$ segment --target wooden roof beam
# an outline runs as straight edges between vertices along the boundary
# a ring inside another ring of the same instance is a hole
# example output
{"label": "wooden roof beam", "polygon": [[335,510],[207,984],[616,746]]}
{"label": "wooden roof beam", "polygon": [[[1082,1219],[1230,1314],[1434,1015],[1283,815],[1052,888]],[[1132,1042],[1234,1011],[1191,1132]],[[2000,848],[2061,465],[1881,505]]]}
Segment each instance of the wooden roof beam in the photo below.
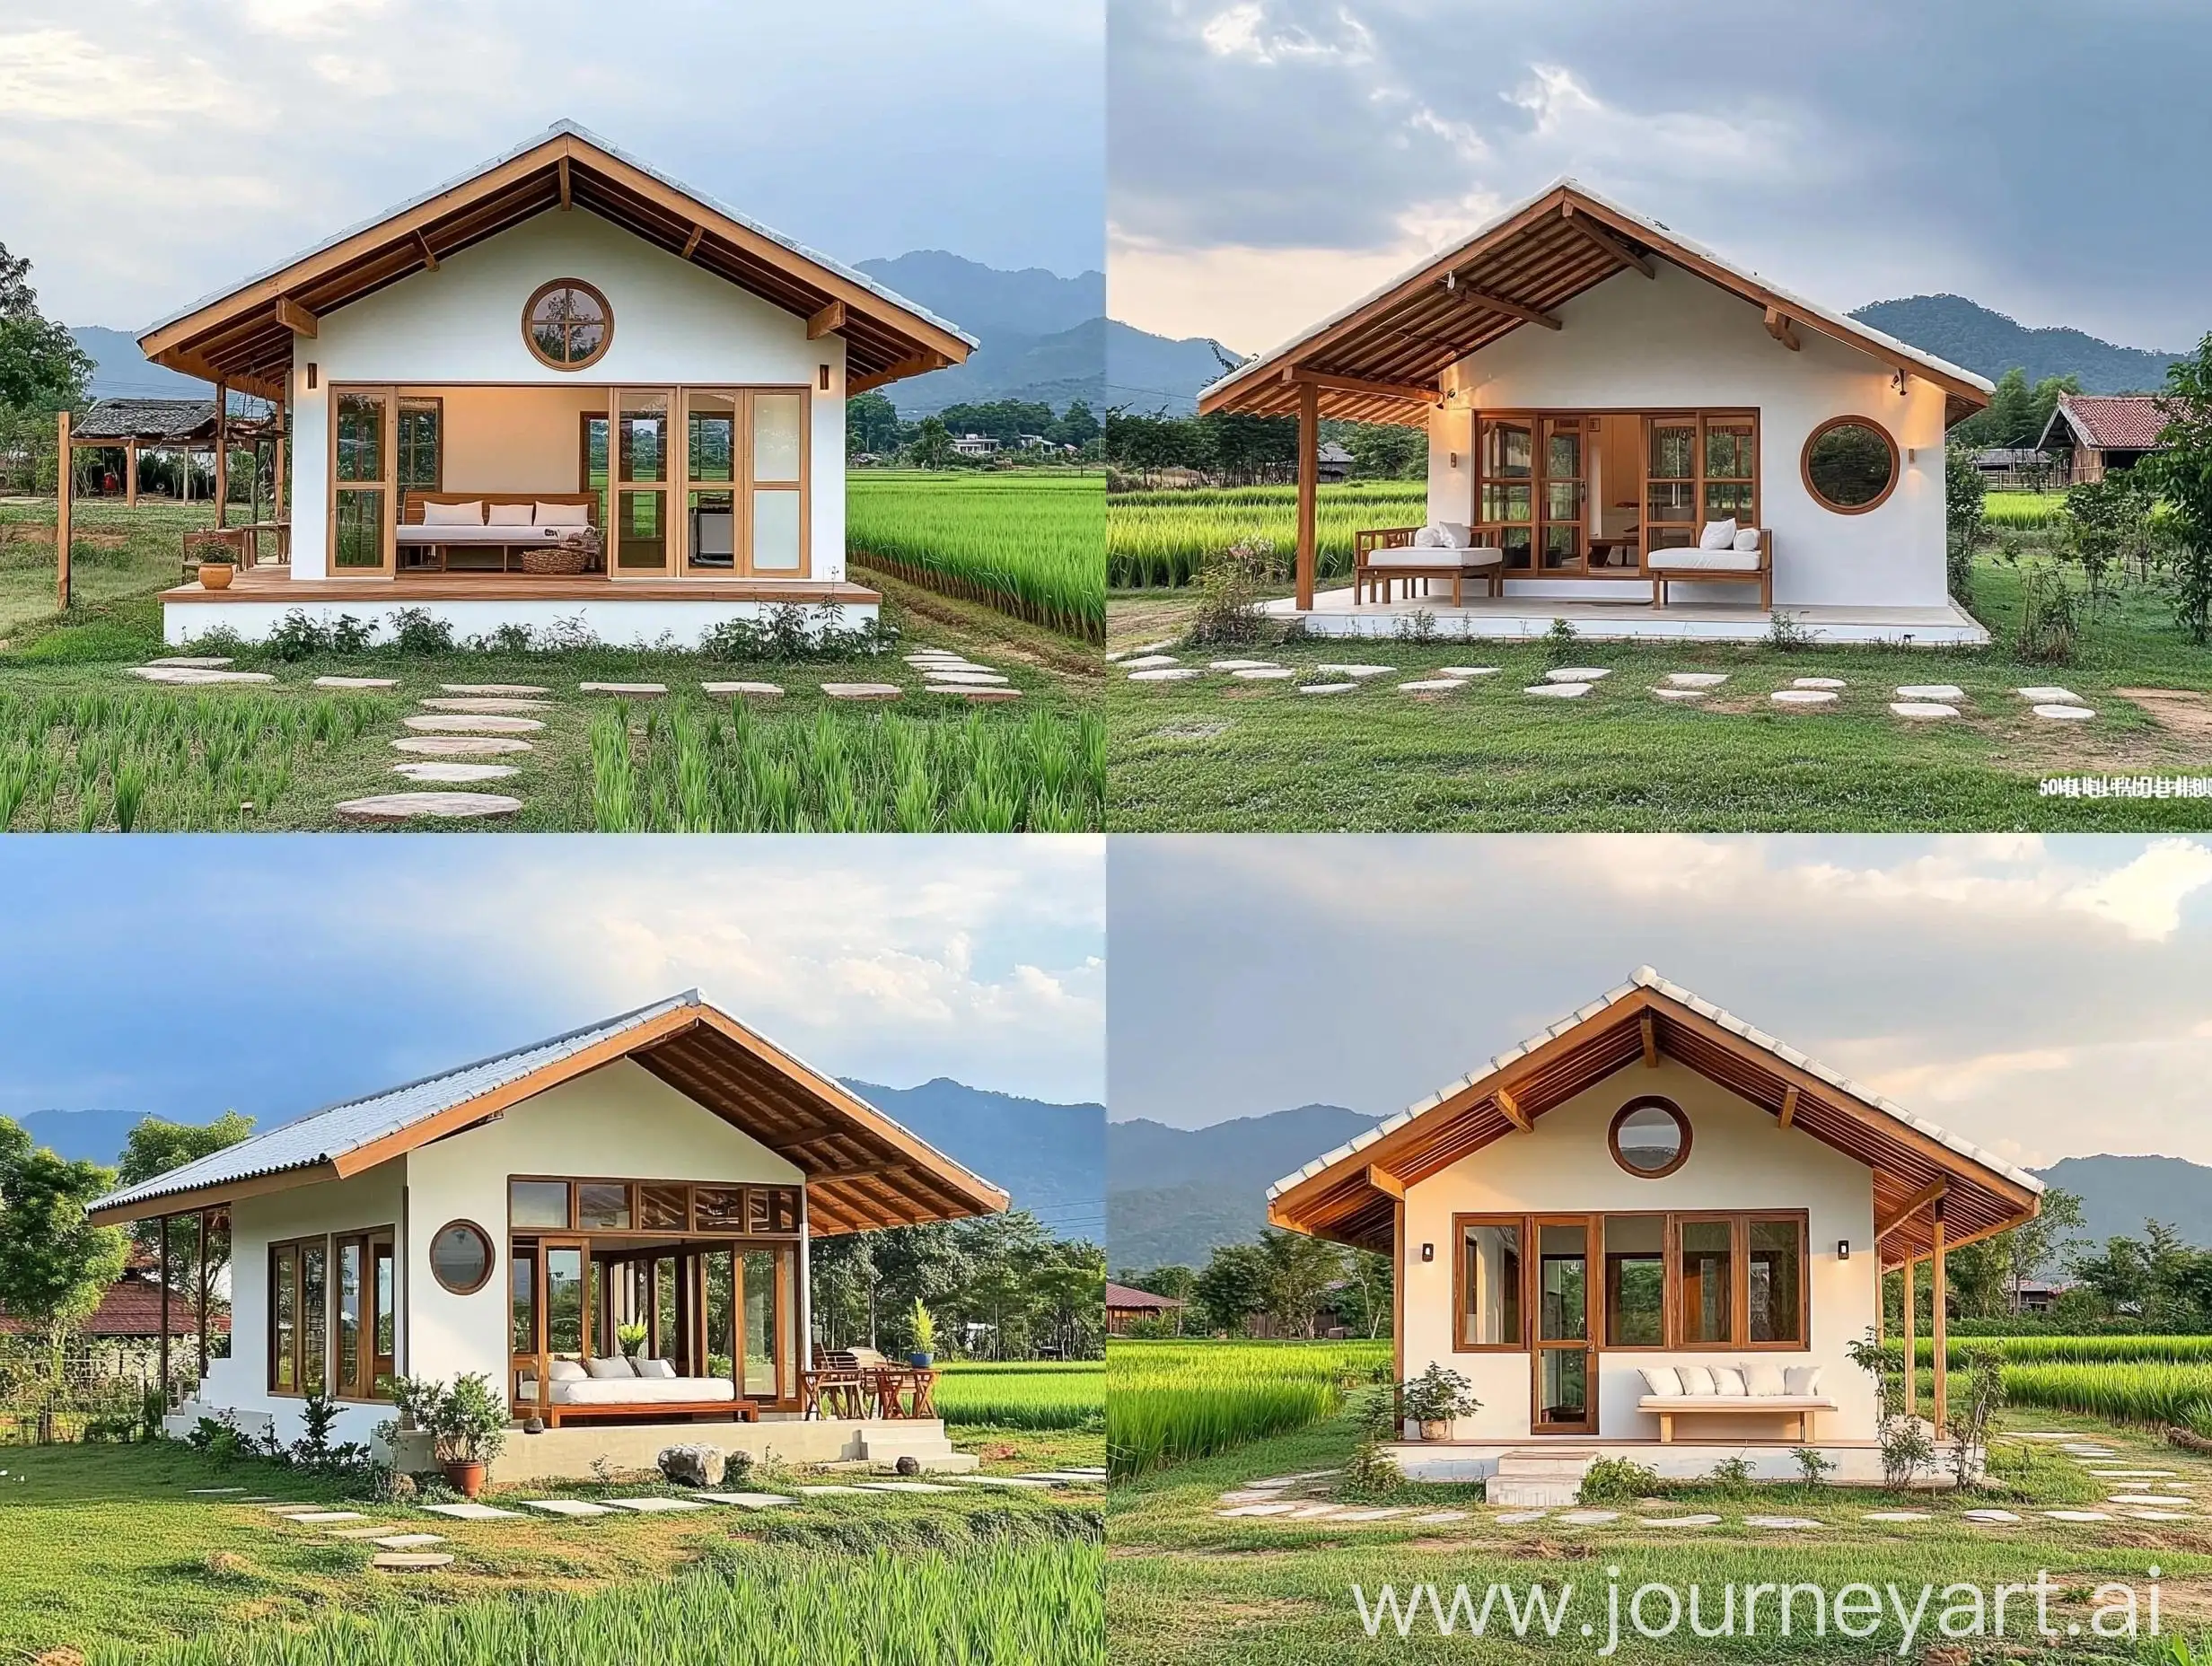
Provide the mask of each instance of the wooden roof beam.
{"label": "wooden roof beam", "polygon": [[1801,344],[1793,328],[1790,318],[1776,307],[1769,305],[1764,309],[1764,323],[1768,333],[1777,341],[1792,352],[1800,350]]}
{"label": "wooden roof beam", "polygon": [[573,207],[573,197],[569,160],[566,154],[557,157],[556,168],[558,205],[561,210],[567,211]]}
{"label": "wooden roof beam", "polygon": [[825,306],[812,314],[808,319],[806,333],[809,340],[818,339],[842,329],[846,322],[846,307],[842,300],[832,300]]}
{"label": "wooden roof beam", "polygon": [[1366,1183],[1373,1188],[1401,1202],[1406,1194],[1406,1183],[1394,1174],[1376,1165],[1370,1165],[1365,1171]]}
{"label": "wooden roof beam", "polygon": [[319,319],[313,311],[285,295],[279,294],[273,303],[274,314],[277,320],[292,332],[312,338],[317,337],[319,330]]}
{"label": "wooden roof beam", "polygon": [[1656,278],[1655,267],[1649,257],[1637,254],[1610,231],[1601,226],[1589,215],[1577,213],[1572,201],[1563,204],[1562,219],[1568,228],[1625,267],[1634,268],[1648,279]]}
{"label": "wooden roof beam", "polygon": [[706,229],[701,225],[694,223],[682,247],[681,257],[686,261],[691,260],[704,239]]}
{"label": "wooden roof beam", "polygon": [[925,354],[896,361],[873,373],[849,378],[847,390],[849,398],[908,376],[922,374],[946,366],[950,362],[941,355]]}
{"label": "wooden roof beam", "polygon": [[1660,1057],[1655,1018],[1647,1012],[1640,1017],[1639,1025],[1644,1062],[1646,1068],[1656,1068],[1660,1062]]}
{"label": "wooden roof beam", "polygon": [[1875,1223],[1875,1237],[1880,1238],[1918,1212],[1943,1199],[1947,1193],[1948,1183],[1946,1179],[1939,1178],[1916,1193],[1884,1216],[1878,1217]]}
{"label": "wooden roof beam", "polygon": [[421,252],[426,271],[435,272],[439,267],[439,260],[426,232],[418,226],[413,234]]}
{"label": "wooden roof beam", "polygon": [[1310,385],[1328,390],[1365,394],[1375,397],[1433,405],[1443,402],[1440,390],[1418,385],[1374,381],[1304,370],[1295,365],[1285,368],[1281,380],[1286,383]]}
{"label": "wooden roof beam", "polygon": [[1778,1127],[1786,1130],[1792,1127],[1799,1101],[1800,1092],[1798,1085],[1793,1083],[1786,1085],[1778,1115]]}
{"label": "wooden roof beam", "polygon": [[1482,289],[1456,284],[1455,274],[1447,274],[1446,289],[1470,307],[1500,314],[1557,331],[1563,329],[1562,321],[1551,314]]}
{"label": "wooden roof beam", "polygon": [[1495,1093],[1495,1100],[1500,1111],[1515,1128],[1524,1134],[1532,1133],[1532,1121],[1525,1109],[1521,1105],[1510,1088],[1501,1086]]}

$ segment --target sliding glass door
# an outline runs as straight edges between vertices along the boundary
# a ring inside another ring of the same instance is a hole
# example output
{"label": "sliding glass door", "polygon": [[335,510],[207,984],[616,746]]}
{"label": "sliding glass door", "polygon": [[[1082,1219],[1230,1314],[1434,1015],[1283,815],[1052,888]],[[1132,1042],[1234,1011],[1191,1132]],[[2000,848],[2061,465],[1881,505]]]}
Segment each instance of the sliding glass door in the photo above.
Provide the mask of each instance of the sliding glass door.
{"label": "sliding glass door", "polygon": [[1592,1433],[1595,1430],[1593,1336],[1590,1266],[1590,1222],[1584,1217],[1540,1218],[1534,1224],[1538,1252],[1532,1430],[1536,1433]]}
{"label": "sliding glass door", "polygon": [[332,390],[330,572],[335,575],[359,576],[391,574],[396,539],[398,447],[394,440],[395,397],[391,388],[336,388]]}

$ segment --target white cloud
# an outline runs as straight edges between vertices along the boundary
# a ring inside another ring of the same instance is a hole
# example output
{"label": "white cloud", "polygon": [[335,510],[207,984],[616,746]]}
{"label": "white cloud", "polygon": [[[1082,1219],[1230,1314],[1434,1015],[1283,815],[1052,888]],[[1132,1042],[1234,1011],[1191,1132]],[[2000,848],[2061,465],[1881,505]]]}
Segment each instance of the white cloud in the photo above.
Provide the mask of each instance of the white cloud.
{"label": "white cloud", "polygon": [[72,29],[46,28],[0,33],[0,109],[9,118],[134,128],[172,127],[183,118],[224,127],[257,127],[265,120],[264,106],[197,55],[126,56]]}
{"label": "white cloud", "polygon": [[1255,0],[1246,0],[1216,13],[1200,27],[1198,36],[1211,55],[1268,66],[1289,63],[1364,64],[1373,57],[1373,41],[1365,27],[1346,9],[1335,14],[1339,38],[1325,41],[1303,26],[1270,26],[1266,7]]}
{"label": "white cloud", "polygon": [[2132,937],[2156,941],[2172,937],[2181,925],[2181,904],[2212,881],[2212,847],[2195,840],[2176,838],[2158,841],[2126,866],[2101,879],[2077,885],[2064,894],[2063,904],[2119,926]]}

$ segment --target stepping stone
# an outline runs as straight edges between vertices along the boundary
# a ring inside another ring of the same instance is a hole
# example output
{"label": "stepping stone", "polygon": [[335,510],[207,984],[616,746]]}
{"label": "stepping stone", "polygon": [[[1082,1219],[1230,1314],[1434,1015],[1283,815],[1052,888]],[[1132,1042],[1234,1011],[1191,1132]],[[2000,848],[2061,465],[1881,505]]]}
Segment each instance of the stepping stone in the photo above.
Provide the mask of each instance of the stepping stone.
{"label": "stepping stone", "polygon": [[1161,682],[1182,680],[1198,678],[1201,674],[1197,669],[1178,667],[1170,669],[1153,669],[1130,672],[1126,680],[1142,682]]}
{"label": "stepping stone", "polygon": [[1918,1522],[1930,1520],[1930,1513],[1922,1511],[1899,1510],[1862,1513],[1862,1519],[1870,1521],[1888,1523]]}
{"label": "stepping stone", "polygon": [[1295,692],[1304,695],[1333,694],[1352,690],[1359,685],[1349,681],[1299,685]]}
{"label": "stepping stone", "polygon": [[403,719],[404,726],[418,732],[475,734],[516,734],[540,732],[546,726],[541,719],[492,715],[411,715]]}
{"label": "stepping stone", "polygon": [[698,1495],[700,1499],[713,1503],[754,1510],[793,1504],[797,1502],[789,1496],[761,1493],[731,1493],[704,1492]]}
{"label": "stepping stone", "polygon": [[1728,680],[1728,674],[1706,672],[1678,672],[1667,674],[1666,681],[1678,688],[1695,689],[1707,689],[1723,685]]}
{"label": "stepping stone", "polygon": [[1704,688],[1653,687],[1650,691],[1659,698],[1672,701],[1691,701],[1704,698],[1710,690]]}
{"label": "stepping stone", "polygon": [[1925,701],[1949,704],[1962,702],[1966,698],[1963,689],[1957,686],[1949,684],[1930,684],[1927,685],[1905,685],[1897,687],[1894,691],[1899,699],[1906,701]]}
{"label": "stepping stone", "polygon": [[2006,1525],[2019,1523],[2023,1518],[2016,1513],[2006,1510],[1994,1508],[1970,1509],[1962,1513],[1962,1520],[1979,1525]]}
{"label": "stepping stone", "polygon": [[325,675],[315,678],[312,682],[314,687],[345,690],[362,690],[397,688],[399,680],[395,678],[351,677]]}
{"label": "stepping stone", "polygon": [[612,1499],[605,1501],[611,1506],[641,1513],[673,1513],[705,1509],[708,1507],[693,1500],[655,1496]]}
{"label": "stepping stone", "polygon": [[2094,719],[2097,714],[2093,710],[2083,706],[2053,703],[2034,705],[2031,709],[2037,717],[2055,721],[2085,721]]}
{"label": "stepping stone", "polygon": [[1356,680],[1390,673],[1396,668],[1385,665],[1361,663],[1323,663],[1313,668],[1318,673],[1352,679]]}
{"label": "stepping stone", "polygon": [[1817,706],[1835,703],[1838,697],[1832,691],[1793,688],[1773,692],[1769,699],[1775,703],[1795,706]]}
{"label": "stepping stone", "polygon": [[956,1488],[940,1484],[912,1481],[883,1481],[856,1484],[863,1491],[935,1494],[953,1492]]}
{"label": "stepping stone", "polygon": [[1840,690],[1848,687],[1846,680],[1822,677],[1806,677],[1793,680],[1792,687],[1799,688]]}
{"label": "stepping stone", "polygon": [[434,762],[410,763],[403,762],[391,767],[391,772],[417,781],[453,784],[474,782],[507,777],[519,773],[515,767],[461,762]]}
{"label": "stepping stone", "polygon": [[2113,1517],[2108,1513],[2091,1510],[2046,1510],[2040,1513],[2047,1518],[2067,1522],[2083,1523],[2111,1521]]}
{"label": "stepping stone", "polygon": [[1955,717],[1959,715],[1958,708],[1952,705],[1936,702],[1900,700],[1890,703],[1888,709],[1892,714],[1903,718],[1927,720]]}
{"label": "stepping stone", "polygon": [[540,700],[504,697],[444,697],[421,698],[417,704],[432,711],[488,714],[528,714],[551,709],[547,702]]}
{"label": "stepping stone", "polygon": [[1443,1524],[1468,1519],[1470,1513],[1464,1511],[1444,1510],[1417,1515],[1412,1518],[1413,1523],[1427,1525]]}
{"label": "stepping stone", "polygon": [[[1108,1477],[1109,1471],[1104,1466],[1068,1466],[1064,1469],[1054,1473],[1073,1475],[1102,1481]],[[1305,1472],[1287,1477],[1293,1481],[1318,1479],[1341,1473],[1339,1469],[1331,1469],[1318,1471]]]}
{"label": "stepping stone", "polygon": [[729,682],[702,682],[702,691],[709,695],[731,697],[777,697],[786,692],[781,686],[767,682],[747,681]]}
{"label": "stepping stone", "polygon": [[1562,698],[1576,698],[1586,695],[1591,689],[1592,684],[1574,682],[1549,682],[1524,688],[1523,693],[1532,697]]}
{"label": "stepping stone", "polygon": [[1163,654],[1151,654],[1118,662],[1129,671],[1154,669],[1177,663],[1177,656]]}
{"label": "stepping stone", "polygon": [[447,1542],[443,1536],[425,1532],[385,1534],[370,1541],[392,1550],[420,1550],[429,1546]]}
{"label": "stepping stone", "polygon": [[1317,1502],[1299,1505],[1293,1509],[1286,1519],[1295,1520],[1316,1519],[1340,1514],[1347,1507],[1339,1504]]}
{"label": "stepping stone", "polygon": [[515,814],[523,807],[522,800],[499,794],[460,792],[417,792],[383,794],[341,802],[334,811],[342,819],[372,821],[403,821],[421,818],[445,820],[478,819]]}
{"label": "stepping stone", "polygon": [[455,1559],[452,1553],[397,1551],[382,1553],[373,1557],[371,1563],[372,1568],[390,1572],[426,1572],[450,1565]]}
{"label": "stepping stone", "polygon": [[1218,1516],[1226,1518],[1238,1517],[1267,1516],[1287,1513],[1298,1506],[1291,1503],[1273,1502],[1242,1505],[1216,1512]]}
{"label": "stepping stone", "polygon": [[1279,1487],[1252,1486],[1226,1492],[1219,1495],[1217,1502],[1224,1504],[1237,1504],[1268,1501],[1279,1496],[1283,1489]]}
{"label": "stepping stone", "polygon": [[242,1486],[221,1486],[188,1489],[189,1495],[205,1496],[214,1496],[228,1495],[243,1495],[248,1490]]}
{"label": "stepping stone", "polygon": [[1368,1521],[1391,1519],[1409,1513],[1410,1506],[1354,1509],[1343,1511],[1332,1519],[1340,1521]]}
{"label": "stepping stone", "polygon": [[390,742],[393,749],[415,754],[449,757],[462,756],[501,755],[529,752],[534,750],[531,741],[497,737],[430,736],[399,738]]}
{"label": "stepping stone", "polygon": [[2080,706],[2080,697],[2067,688],[2057,686],[2040,686],[2016,688],[2016,695],[2032,705],[2051,704],[2071,706]]}
{"label": "stepping stone", "polygon": [[426,1512],[464,1521],[483,1521],[524,1519],[520,1512],[496,1507],[474,1502],[426,1504],[419,1507]]}
{"label": "stepping stone", "polygon": [[1286,680],[1300,675],[1295,669],[1276,667],[1244,669],[1232,673],[1235,679],[1250,680]]}
{"label": "stepping stone", "polygon": [[2175,1477],[2181,1473],[2168,1469],[2104,1469],[2089,1470],[2091,1474],[2101,1479],[2150,1479]]}
{"label": "stepping stone", "polygon": [[1213,671],[1229,672],[1248,670],[1277,668],[1278,662],[1248,659],[1231,659],[1211,662],[1208,668]]}
{"label": "stepping stone", "polygon": [[224,656],[168,656],[146,662],[149,665],[156,667],[216,669],[231,666],[234,662],[233,658]]}
{"label": "stepping stone", "polygon": [[586,1501],[566,1499],[522,1500],[525,1508],[536,1510],[545,1513],[566,1517],[584,1517],[610,1514],[613,1511],[606,1505]]}
{"label": "stepping stone", "polygon": [[224,671],[177,666],[143,666],[131,668],[131,674],[149,681],[164,684],[195,686],[233,683],[265,684],[276,681],[274,675],[267,672]]}
{"label": "stepping stone", "polygon": [[1473,667],[1448,666],[1440,669],[1438,674],[1442,676],[1464,679],[1486,677],[1497,674],[1498,667]]}
{"label": "stepping stone", "polygon": [[[391,1545],[392,1536],[399,1534],[402,1530],[390,1523],[365,1527],[329,1529],[329,1536],[339,1540],[366,1540]],[[440,1536],[425,1534],[419,1536],[427,1542],[443,1542]],[[408,1546],[399,1546],[394,1548],[412,1548]]]}
{"label": "stepping stone", "polygon": [[659,683],[628,683],[586,681],[578,684],[579,690],[587,693],[598,693],[623,697],[646,697],[662,696],[667,693],[666,686]]}
{"label": "stepping stone", "polygon": [[1498,1525],[1514,1526],[1530,1523],[1545,1519],[1549,1513],[1548,1510],[1537,1509],[1536,1510],[1513,1511],[1497,1514],[1493,1519]]}
{"label": "stepping stone", "polygon": [[550,691],[544,686],[505,683],[449,683],[440,684],[443,691],[449,694],[508,697],[543,696]]}
{"label": "stepping stone", "polygon": [[1772,1530],[1796,1530],[1819,1528],[1825,1524],[1816,1520],[1798,1516],[1760,1515],[1744,1517],[1746,1526]]}
{"label": "stepping stone", "polygon": [[1022,690],[1011,688],[967,687],[942,687],[931,684],[925,691],[964,698],[972,702],[993,703],[1013,701],[1022,697]]}
{"label": "stepping stone", "polygon": [[1087,1469],[1028,1472],[1025,1477],[1065,1484],[1102,1484],[1106,1477],[1104,1471]]}
{"label": "stepping stone", "polygon": [[317,1504],[294,1502],[280,1502],[263,1504],[262,1508],[269,1514],[288,1515],[303,1512],[315,1512],[322,1507]]}
{"label": "stepping stone", "polygon": [[925,673],[926,680],[932,685],[1005,685],[1012,680],[1003,674],[980,669],[962,669],[959,670],[930,671]]}
{"label": "stepping stone", "polygon": [[834,699],[858,700],[889,700],[901,698],[904,691],[899,686],[881,683],[825,683],[819,686],[825,695]]}
{"label": "stepping stone", "polygon": [[1611,674],[1609,668],[1582,667],[1552,669],[1544,674],[1546,680],[1557,683],[1593,683]]}
{"label": "stepping stone", "polygon": [[1400,691],[1417,693],[1451,692],[1464,688],[1467,685],[1463,680],[1453,678],[1437,678],[1404,682],[1398,685]]}
{"label": "stepping stone", "polygon": [[794,1490],[799,1493],[809,1495],[861,1495],[861,1488],[853,1486],[839,1484],[809,1484],[795,1486]]}
{"label": "stepping stone", "polygon": [[2194,1500],[2165,1495],[2132,1493],[2109,1495],[2105,1502],[2116,1504],[2157,1506],[2179,1504],[2183,1505],[2193,1504]]}
{"label": "stepping stone", "polygon": [[1567,1512],[1558,1518],[1561,1524],[1574,1526],[1601,1525],[1619,1520],[1622,1513],[1616,1510],[1583,1509]]}
{"label": "stepping stone", "polygon": [[2130,1509],[2124,1513],[2136,1520],[2167,1521],[2182,1521],[2193,1519],[2183,1513],[2153,1509]]}
{"label": "stepping stone", "polygon": [[1675,1528],[1681,1527],[1698,1527],[1716,1524],[1723,1519],[1716,1514],[1699,1513],[1673,1517],[1645,1517],[1645,1526]]}
{"label": "stepping stone", "polygon": [[1018,1477],[990,1476],[970,1474],[957,1477],[963,1486],[1009,1486],[1026,1489],[1049,1488],[1055,1484],[1049,1481]]}
{"label": "stepping stone", "polygon": [[359,1521],[366,1519],[363,1513],[344,1511],[312,1510],[288,1515],[282,1519],[293,1521],[318,1525],[346,1521]]}

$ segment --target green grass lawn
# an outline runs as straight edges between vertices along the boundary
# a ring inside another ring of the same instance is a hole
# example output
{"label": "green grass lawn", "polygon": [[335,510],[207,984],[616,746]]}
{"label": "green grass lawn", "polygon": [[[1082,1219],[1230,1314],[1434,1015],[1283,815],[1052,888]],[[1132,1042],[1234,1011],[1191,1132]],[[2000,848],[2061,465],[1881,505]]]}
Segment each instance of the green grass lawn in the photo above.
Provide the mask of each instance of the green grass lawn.
{"label": "green grass lawn", "polygon": [[[1114,676],[1108,691],[1110,827],[1115,830],[1791,830],[2196,829],[2212,826],[2212,799],[2072,799],[2041,795],[2046,776],[2212,774],[2212,699],[2181,723],[2163,722],[2113,691],[2129,687],[2212,692],[2212,653],[2188,643],[2153,597],[2132,592],[2088,622],[2072,664],[2023,663],[2003,646],[1979,650],[1697,644],[1420,643],[1324,639],[1250,650],[1190,650],[1186,664],[1220,657],[1265,658],[1302,669],[1333,661],[1390,664],[1399,671],[1341,696],[1302,697],[1286,683],[1242,682],[1216,674],[1189,682],[1139,684]],[[1887,712],[1896,684],[1956,683],[1970,697],[1960,719],[1917,723]],[[2012,568],[1987,562],[1977,575],[1976,606],[2002,645],[2013,633],[2021,588]],[[1157,594],[1115,604],[1135,617],[1109,629],[1115,649],[1171,636],[1179,616]],[[2098,710],[2094,723],[2061,724],[2033,718],[2014,688],[2064,684]],[[1579,701],[1537,701],[1521,690],[1558,663],[1611,667],[1611,674]],[[1839,677],[1850,684],[1836,706],[1790,711],[1771,706],[1767,695],[1800,676]],[[1731,681],[1696,706],[1659,701],[1647,689],[1673,671],[1725,671]],[[1497,665],[1499,672],[1453,694],[1417,699],[1395,687],[1447,665]]]}
{"label": "green grass lawn", "polygon": [[[1330,1662],[1378,1660],[1472,1662],[1592,1660],[1604,1643],[1606,1590],[1617,1581],[1623,1603],[1646,1581],[1701,1586],[1716,1605],[1726,1583],[1817,1582],[1830,1594],[1855,1582],[1918,1590],[1923,1583],[2025,1583],[2050,1569],[2054,1622],[2086,1626],[2092,1590],[2107,1578],[2146,1583],[2156,1565],[2164,1626],[2201,1635],[2212,1616],[2212,1523],[2127,1521],[2060,1524],[2033,1513],[2047,1507],[2081,1507],[2103,1488],[2041,1444],[2001,1440],[1993,1452],[1994,1484],[1972,1498],[1789,1486],[1673,1493],[1654,1514],[1717,1513],[1720,1523],[1698,1529],[1653,1529],[1628,1504],[1616,1522],[1576,1528],[1556,1518],[1505,1526],[1470,1486],[1421,1485],[1393,1503],[1467,1513],[1459,1521],[1422,1523],[1403,1516],[1366,1523],[1222,1517],[1221,1495],[1253,1479],[1340,1468],[1356,1440],[1348,1416],[1116,1485],[1108,1507],[1108,1646],[1116,1662]],[[1453,1586],[1468,1584],[1478,1605],[1493,1580],[1525,1589],[1537,1581],[1576,1585],[1570,1618],[1556,1637],[1437,1636],[1433,1622],[1408,1636],[1367,1637],[1352,1593],[1435,1583],[1448,1609]],[[1683,1625],[1663,1640],[1628,1635],[1614,1659],[1638,1662],[1854,1662],[1900,1656],[1895,1620],[1876,1642],[1810,1634],[1806,1607],[1790,1637],[1779,1636],[1769,1605],[1760,1635],[1700,1641]],[[2033,1608],[2013,1608],[2007,1643],[1935,1635],[1941,1591],[1908,1657],[1955,1666],[2002,1661],[2148,1660],[2145,1645],[2073,1635],[2047,1649],[2027,1633]],[[2032,1410],[2007,1415],[2016,1429],[2092,1431],[2136,1466],[2174,1469],[2203,1489],[2212,1486],[2212,1463],[2141,1433]],[[1820,1527],[1789,1531],[1751,1529],[1747,1513],[1812,1518]],[[2018,1525],[1974,1527],[1962,1512],[1992,1504],[2022,1515]],[[1931,1521],[1866,1523],[1862,1513],[1900,1507],[1931,1510]],[[1322,1477],[1291,1494],[1326,1500],[1338,1482]]]}

